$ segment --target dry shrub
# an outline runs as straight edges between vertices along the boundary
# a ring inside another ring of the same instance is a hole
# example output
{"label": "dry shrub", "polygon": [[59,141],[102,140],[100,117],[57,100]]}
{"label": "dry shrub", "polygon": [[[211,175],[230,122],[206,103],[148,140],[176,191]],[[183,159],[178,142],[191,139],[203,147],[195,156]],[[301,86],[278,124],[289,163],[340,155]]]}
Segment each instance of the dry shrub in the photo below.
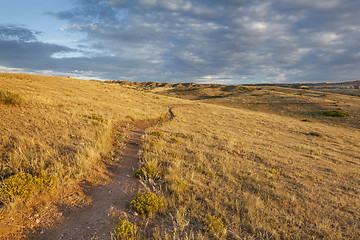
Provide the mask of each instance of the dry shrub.
{"label": "dry shrub", "polygon": [[23,102],[23,98],[17,93],[9,91],[5,91],[0,89],[0,102],[2,102],[9,105],[18,105],[22,103]]}

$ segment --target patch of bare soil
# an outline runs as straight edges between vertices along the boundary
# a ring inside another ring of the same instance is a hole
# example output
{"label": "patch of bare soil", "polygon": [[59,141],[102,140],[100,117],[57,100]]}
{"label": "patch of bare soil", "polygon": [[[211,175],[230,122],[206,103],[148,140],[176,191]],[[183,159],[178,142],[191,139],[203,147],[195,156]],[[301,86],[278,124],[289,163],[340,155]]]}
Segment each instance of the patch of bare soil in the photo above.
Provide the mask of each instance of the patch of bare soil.
{"label": "patch of bare soil", "polygon": [[42,239],[46,240],[51,239],[111,239],[111,230],[113,226],[113,222],[111,218],[111,211],[120,211],[129,212],[130,210],[126,208],[126,203],[130,202],[141,186],[140,182],[134,176],[134,172],[138,166],[138,152],[141,141],[141,137],[147,126],[144,125],[136,127],[129,132],[129,136],[126,141],[126,146],[122,154],[121,160],[113,164],[110,168],[112,175],[110,183],[98,186],[93,186],[87,182],[83,182],[83,190],[91,197],[92,201],[89,205],[74,211],[66,208],[61,209],[64,217],[64,221],[49,229],[40,229],[35,233],[28,237],[28,239]]}

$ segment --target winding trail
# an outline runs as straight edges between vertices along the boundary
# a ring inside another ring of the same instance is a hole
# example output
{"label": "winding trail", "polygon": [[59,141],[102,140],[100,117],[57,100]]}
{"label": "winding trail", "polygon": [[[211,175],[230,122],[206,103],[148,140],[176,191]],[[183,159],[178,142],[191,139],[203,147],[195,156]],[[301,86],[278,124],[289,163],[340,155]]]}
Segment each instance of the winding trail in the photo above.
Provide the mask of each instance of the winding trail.
{"label": "winding trail", "polygon": [[125,205],[131,201],[136,194],[142,187],[139,180],[134,177],[134,171],[138,168],[139,160],[138,154],[142,141],[141,137],[147,128],[170,121],[174,119],[173,106],[168,109],[168,119],[151,120],[136,124],[131,129],[127,129],[128,136],[125,141],[126,146],[122,153],[121,159],[110,166],[109,171],[111,175],[111,180],[107,185],[93,186],[85,181],[82,187],[85,193],[92,198],[92,202],[88,205],[76,210],[64,209],[63,214],[64,220],[47,229],[38,229],[37,232],[28,235],[27,239],[41,240],[72,239],[78,240],[83,239],[112,240],[111,231],[114,224],[109,213],[112,211],[124,212],[133,219],[139,216],[134,216]]}
{"label": "winding trail", "polygon": [[139,180],[134,177],[134,172],[138,166],[138,153],[142,139],[140,139],[148,125],[143,125],[136,127],[129,132],[129,136],[126,141],[126,147],[122,153],[121,160],[113,165],[110,170],[112,177],[110,184],[99,186],[88,186],[84,189],[93,200],[90,205],[74,211],[70,211],[64,213],[64,221],[61,223],[49,229],[42,230],[32,235],[28,239],[44,240],[67,239],[111,239],[111,229],[113,225],[112,217],[107,215],[111,209],[127,212],[129,211],[125,206],[127,202],[131,200],[141,186]]}

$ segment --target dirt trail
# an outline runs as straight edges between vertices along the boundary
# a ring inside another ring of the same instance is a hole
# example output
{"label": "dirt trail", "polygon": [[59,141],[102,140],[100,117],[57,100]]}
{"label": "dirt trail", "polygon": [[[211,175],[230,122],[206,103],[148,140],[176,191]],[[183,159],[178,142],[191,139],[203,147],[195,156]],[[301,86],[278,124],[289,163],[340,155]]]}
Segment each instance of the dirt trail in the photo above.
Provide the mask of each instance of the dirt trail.
{"label": "dirt trail", "polygon": [[140,126],[130,131],[130,135],[127,141],[125,150],[123,151],[123,155],[120,161],[113,166],[110,171],[113,175],[112,180],[109,184],[102,186],[88,186],[87,192],[93,201],[89,206],[70,212],[64,214],[65,221],[50,229],[46,229],[29,237],[28,239],[42,239],[46,240],[65,239],[111,239],[111,230],[113,223],[110,216],[108,216],[109,210],[113,208],[127,212],[129,211],[125,206],[127,201],[131,201],[134,196],[140,187],[139,181],[133,177],[134,171],[138,166],[138,152],[141,141],[141,137],[147,126]]}

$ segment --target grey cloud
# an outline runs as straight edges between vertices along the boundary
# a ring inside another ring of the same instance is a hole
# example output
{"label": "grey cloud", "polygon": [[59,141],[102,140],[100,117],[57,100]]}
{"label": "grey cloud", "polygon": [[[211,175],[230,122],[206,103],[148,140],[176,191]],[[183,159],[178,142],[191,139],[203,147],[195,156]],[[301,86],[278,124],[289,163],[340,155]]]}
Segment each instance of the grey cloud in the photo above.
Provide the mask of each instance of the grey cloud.
{"label": "grey cloud", "polygon": [[14,25],[0,25],[0,39],[5,40],[12,40],[29,42],[30,41],[36,41],[37,39],[36,35],[40,34],[40,32],[27,29],[26,28]]}
{"label": "grey cloud", "polygon": [[68,20],[74,23],[81,24],[117,24],[119,20],[118,13],[115,8],[110,5],[106,2],[99,0],[78,0],[80,7],[77,7],[69,11],[53,12],[47,12],[48,15],[56,17],[56,18]]}
{"label": "grey cloud", "polygon": [[30,42],[12,41],[8,41],[0,40],[0,53],[1,51],[0,60],[0,65],[12,67],[25,68],[43,69],[47,69],[56,68],[55,60],[51,56],[56,53],[63,52],[70,52],[71,49],[61,46],[52,44],[48,44],[40,42]]}
{"label": "grey cloud", "polygon": [[52,54],[78,51],[60,45],[45,43],[38,41],[36,35],[40,33],[25,28],[14,25],[0,25],[0,65],[8,67],[21,68],[37,70],[41,70],[54,69],[58,68],[56,59],[52,57],[54,55]]}
{"label": "grey cloud", "polygon": [[[86,46],[92,46],[97,53],[87,54],[88,57],[60,59],[44,58],[57,63],[56,70],[78,69],[98,71],[102,78],[115,79],[120,76],[142,81],[194,81],[212,75],[214,80],[232,78],[234,83],[247,75],[249,80],[261,75],[268,81],[333,81],[350,80],[360,74],[358,67],[360,52],[358,45],[360,37],[360,14],[360,2],[355,0],[343,1],[338,0],[300,1],[282,0],[264,1],[226,0],[222,1],[212,0],[191,1],[187,0],[141,0],[137,1],[123,0],[80,0],[76,8],[50,15],[69,22],[72,31],[81,31],[87,34]],[[58,51],[69,51],[58,46],[45,45],[45,56]]]}

